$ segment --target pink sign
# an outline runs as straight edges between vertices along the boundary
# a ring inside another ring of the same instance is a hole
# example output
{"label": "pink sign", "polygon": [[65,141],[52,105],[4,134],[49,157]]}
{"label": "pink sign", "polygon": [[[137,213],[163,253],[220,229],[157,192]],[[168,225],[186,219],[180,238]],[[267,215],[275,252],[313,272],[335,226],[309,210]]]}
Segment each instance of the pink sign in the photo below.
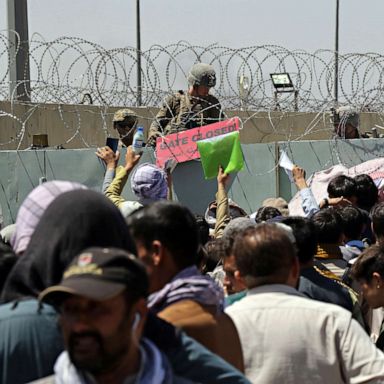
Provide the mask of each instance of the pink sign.
{"label": "pink sign", "polygon": [[190,129],[177,133],[167,135],[163,137],[157,138],[156,145],[157,166],[163,167],[164,163],[169,159],[175,159],[178,163],[189,161],[200,157],[197,147],[197,141],[211,138],[239,130],[239,119],[236,117],[223,121],[192,129]]}

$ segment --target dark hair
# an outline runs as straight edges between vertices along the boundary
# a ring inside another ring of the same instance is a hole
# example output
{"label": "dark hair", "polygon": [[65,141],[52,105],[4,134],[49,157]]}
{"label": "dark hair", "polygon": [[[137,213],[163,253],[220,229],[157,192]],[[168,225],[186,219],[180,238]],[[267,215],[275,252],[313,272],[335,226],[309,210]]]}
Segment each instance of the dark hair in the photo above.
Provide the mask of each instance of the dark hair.
{"label": "dark hair", "polygon": [[238,232],[237,232],[235,236],[231,237],[224,237],[220,238],[222,254],[222,257],[223,259],[227,257],[231,256],[234,242],[237,235],[242,232],[242,230]]}
{"label": "dark hair", "polygon": [[369,283],[371,281],[373,273],[376,272],[380,274],[380,276],[384,278],[384,247],[381,245],[373,245],[362,253],[355,262],[352,267],[352,276],[357,280],[364,280]]}
{"label": "dark hair", "polygon": [[357,195],[357,190],[356,183],[354,179],[348,176],[341,175],[332,179],[329,183],[327,189],[328,194],[330,198],[342,197],[349,198]]}
{"label": "dark hair", "polygon": [[345,236],[346,236],[348,240],[356,240],[360,239],[362,232],[364,228],[364,216],[358,208],[351,206],[347,206],[337,210],[341,217],[343,232]]}
{"label": "dark hair", "polygon": [[372,209],[370,213],[372,224],[373,231],[376,237],[384,237],[384,202],[375,205]]}
{"label": "dark hair", "polygon": [[314,223],[310,219],[297,216],[293,217],[288,217],[283,219],[282,223],[287,225],[291,228],[296,241],[297,255],[301,264],[304,264],[310,261],[312,261],[317,251],[317,234],[316,229]]}
{"label": "dark hair", "polygon": [[177,266],[181,269],[183,269],[196,263],[197,255],[199,244],[199,236],[198,229],[195,218],[189,209],[177,203],[163,200],[154,203],[132,214],[127,220],[132,235],[136,241],[140,241],[147,249],[151,249],[153,240],[159,240],[171,253]]}
{"label": "dark hair", "polygon": [[366,174],[362,174],[361,175],[357,175],[354,179],[356,183],[356,188],[357,204],[359,207],[368,211],[377,203],[378,199],[378,189],[372,178]]}
{"label": "dark hair", "polygon": [[225,242],[220,238],[218,239],[211,240],[205,244],[205,258],[206,259],[202,260],[203,264],[202,273],[212,272],[218,265],[224,257],[224,246]]}
{"label": "dark hair", "polygon": [[204,245],[210,240],[209,231],[209,226],[207,222],[203,216],[201,215],[196,214],[195,217],[199,233],[200,238],[200,242],[203,246]]}
{"label": "dark hair", "polygon": [[295,250],[293,245],[284,231],[274,224],[263,223],[256,227],[247,229],[236,237],[233,248],[233,252],[235,256],[237,268],[245,279],[262,279],[263,283],[270,282],[285,282],[290,272],[290,269],[296,256]]}
{"label": "dark hair", "polygon": [[339,241],[342,234],[342,221],[340,216],[336,210],[332,208],[327,208],[319,211],[315,213],[312,217],[312,222],[314,223],[319,243],[324,243],[337,244]]}
{"label": "dark hair", "polygon": [[259,223],[264,222],[278,216],[282,216],[282,214],[277,208],[268,206],[264,206],[266,207],[260,207],[257,212],[255,218],[256,223]]}

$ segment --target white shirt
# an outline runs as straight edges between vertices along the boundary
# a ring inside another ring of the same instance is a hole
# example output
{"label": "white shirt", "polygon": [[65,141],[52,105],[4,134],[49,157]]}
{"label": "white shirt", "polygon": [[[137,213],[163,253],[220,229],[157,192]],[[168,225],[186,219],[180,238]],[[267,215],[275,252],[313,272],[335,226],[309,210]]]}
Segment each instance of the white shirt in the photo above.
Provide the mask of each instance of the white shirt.
{"label": "white shirt", "polygon": [[376,348],[360,325],[351,317],[351,313],[338,306],[320,302],[306,298],[294,289],[286,285],[266,285],[249,290],[247,296],[226,309],[227,314],[232,318],[238,331],[242,346],[246,376],[254,383],[298,384],[305,383],[384,383],[384,354]]}

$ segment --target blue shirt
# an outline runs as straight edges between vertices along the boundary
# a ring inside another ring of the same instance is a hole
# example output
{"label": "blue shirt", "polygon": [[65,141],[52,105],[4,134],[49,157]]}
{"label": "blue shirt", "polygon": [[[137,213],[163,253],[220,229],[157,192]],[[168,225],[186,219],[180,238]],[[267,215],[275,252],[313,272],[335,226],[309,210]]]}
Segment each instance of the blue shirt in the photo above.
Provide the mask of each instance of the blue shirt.
{"label": "blue shirt", "polygon": [[318,205],[314,196],[311,189],[309,188],[305,188],[300,190],[300,193],[302,201],[302,207],[306,217],[310,217],[320,210],[319,205]]}
{"label": "blue shirt", "polygon": [[16,384],[29,382],[52,374],[54,363],[56,359],[63,349],[62,337],[57,322],[57,313],[53,308],[47,305],[39,307],[39,302],[35,299],[20,301],[15,307],[15,303],[9,303],[0,305],[0,380],[1,384]]}

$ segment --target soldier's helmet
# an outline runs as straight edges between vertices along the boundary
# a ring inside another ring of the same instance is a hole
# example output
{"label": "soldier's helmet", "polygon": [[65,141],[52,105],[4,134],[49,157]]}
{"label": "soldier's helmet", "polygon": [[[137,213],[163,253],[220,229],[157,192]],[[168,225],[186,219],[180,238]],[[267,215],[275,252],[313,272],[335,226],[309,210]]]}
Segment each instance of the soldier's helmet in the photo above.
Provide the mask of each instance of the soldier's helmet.
{"label": "soldier's helmet", "polygon": [[188,82],[190,86],[198,86],[200,85],[208,87],[214,87],[216,84],[216,74],[214,69],[211,65],[204,63],[198,63],[193,65],[189,72],[188,77]]}
{"label": "soldier's helmet", "polygon": [[131,128],[135,126],[136,125],[138,120],[137,116],[135,112],[129,109],[121,109],[117,111],[116,111],[113,117],[113,123],[116,124],[127,126]]}

